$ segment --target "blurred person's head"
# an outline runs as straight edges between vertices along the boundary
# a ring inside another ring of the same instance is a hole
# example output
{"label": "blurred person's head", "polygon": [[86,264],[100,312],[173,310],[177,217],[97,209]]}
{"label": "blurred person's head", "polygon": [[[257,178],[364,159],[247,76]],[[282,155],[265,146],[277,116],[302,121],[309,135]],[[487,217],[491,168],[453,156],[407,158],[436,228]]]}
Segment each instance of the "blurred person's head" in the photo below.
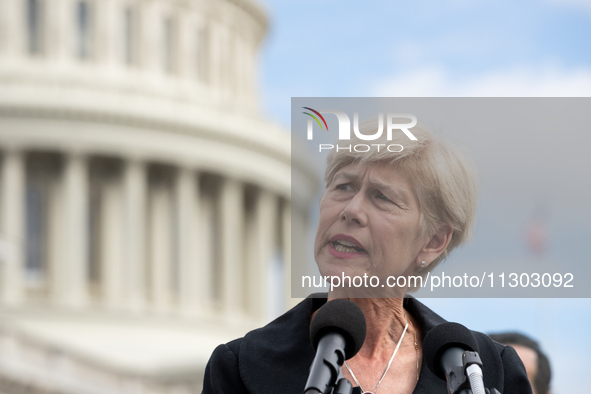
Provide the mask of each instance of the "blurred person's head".
{"label": "blurred person's head", "polygon": [[538,342],[522,334],[513,332],[488,335],[494,340],[502,344],[511,346],[516,350],[526,369],[529,380],[533,390],[533,394],[546,394],[550,393],[551,370],[549,361],[546,355],[542,352]]}
{"label": "blurred person's head", "polygon": [[[329,186],[333,183],[335,176],[345,169],[350,172],[360,172],[359,168],[364,167],[370,170],[380,168],[384,174],[398,174],[399,178],[407,182],[418,204],[419,214],[418,232],[420,236],[430,238],[434,236],[445,226],[452,231],[451,240],[439,255],[415,273],[425,276],[447,257],[452,250],[471,238],[478,197],[478,185],[476,168],[468,152],[455,144],[435,136],[426,128],[420,124],[410,129],[417,140],[412,142],[403,132],[392,133],[390,141],[383,136],[371,143],[373,147],[379,144],[385,146],[380,150],[374,148],[369,151],[341,150],[332,151],[327,158],[327,165],[324,177],[327,187],[323,199],[329,194]],[[366,135],[374,134],[379,128],[378,118],[358,125],[361,132]],[[353,135],[349,142],[353,145],[369,143]],[[393,153],[384,147],[395,144],[404,148]]]}

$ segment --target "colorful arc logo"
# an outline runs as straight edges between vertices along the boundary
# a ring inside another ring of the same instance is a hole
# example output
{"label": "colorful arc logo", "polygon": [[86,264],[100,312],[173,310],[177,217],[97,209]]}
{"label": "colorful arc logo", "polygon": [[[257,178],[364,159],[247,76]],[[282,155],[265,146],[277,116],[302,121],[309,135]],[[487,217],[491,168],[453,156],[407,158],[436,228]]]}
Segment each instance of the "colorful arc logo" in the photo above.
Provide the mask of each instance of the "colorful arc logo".
{"label": "colorful arc logo", "polygon": [[[311,108],[307,107],[301,107],[303,108],[313,112],[313,113],[317,115],[321,118],[326,128],[328,132],[328,127],[326,122],[323,116],[317,111]],[[322,125],[317,117],[312,114],[308,112],[301,112],[313,118],[319,125],[321,129],[322,131],[323,129]]]}

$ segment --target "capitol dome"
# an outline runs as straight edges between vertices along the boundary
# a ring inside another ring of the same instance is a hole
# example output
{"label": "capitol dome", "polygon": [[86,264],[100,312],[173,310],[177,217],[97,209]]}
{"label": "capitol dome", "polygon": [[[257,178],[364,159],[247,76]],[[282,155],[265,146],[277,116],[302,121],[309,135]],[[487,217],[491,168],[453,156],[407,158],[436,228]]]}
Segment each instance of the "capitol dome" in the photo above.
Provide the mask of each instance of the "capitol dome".
{"label": "capitol dome", "polygon": [[[257,95],[258,50],[267,28],[267,16],[260,6],[252,0],[2,0],[0,7],[0,341],[0,393],[199,393],[205,364],[215,345],[239,336],[270,318],[270,299],[282,298],[284,307],[289,305],[288,280],[292,240],[305,238],[306,214],[312,192],[290,196],[292,170],[312,188],[315,178],[305,165],[291,164],[290,135],[261,115]],[[281,296],[271,293],[270,272],[283,272]]]}

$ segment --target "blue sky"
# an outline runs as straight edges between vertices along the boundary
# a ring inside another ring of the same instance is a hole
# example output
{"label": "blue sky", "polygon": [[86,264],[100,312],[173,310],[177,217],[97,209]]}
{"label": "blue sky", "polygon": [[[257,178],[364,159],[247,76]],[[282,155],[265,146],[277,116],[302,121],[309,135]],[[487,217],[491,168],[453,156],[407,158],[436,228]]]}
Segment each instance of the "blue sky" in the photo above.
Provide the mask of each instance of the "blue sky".
{"label": "blue sky", "polygon": [[[263,112],[288,130],[290,123],[290,97],[333,96],[412,96],[436,97],[459,96],[511,96],[515,97],[564,96],[591,97],[591,0],[503,1],[478,1],[456,0],[442,2],[354,1],[262,0],[270,18],[269,34],[261,49],[261,97]],[[521,330],[539,340],[550,355],[555,374],[553,394],[586,391],[589,386],[581,366],[591,361],[591,340],[588,336],[588,328],[591,324],[591,299],[567,300],[544,299],[506,300],[430,299],[424,301],[444,317],[481,331]],[[591,192],[588,172],[591,162],[586,159],[581,162],[581,174],[563,181],[580,195],[576,203],[564,196],[554,197],[548,225],[552,241],[550,250],[555,256],[578,257],[588,262],[591,212],[584,200]],[[499,235],[496,241],[485,243],[477,238],[468,257],[483,253],[504,251],[512,257],[526,255],[518,236],[523,230],[528,212],[523,211],[521,216],[499,209],[500,214],[480,214],[484,235]],[[536,191],[544,195],[543,176]],[[558,163],[569,159],[570,152],[564,152]],[[569,207],[578,214],[565,214]],[[504,191],[496,184],[500,196]],[[582,137],[581,144],[591,141]]]}
{"label": "blue sky", "polygon": [[591,4],[588,0],[508,1],[486,1],[406,2],[388,1],[374,2],[263,0],[271,19],[268,37],[262,47],[262,64],[261,73],[263,110],[270,116],[287,127],[289,123],[289,98],[295,96],[589,96],[591,89]]}

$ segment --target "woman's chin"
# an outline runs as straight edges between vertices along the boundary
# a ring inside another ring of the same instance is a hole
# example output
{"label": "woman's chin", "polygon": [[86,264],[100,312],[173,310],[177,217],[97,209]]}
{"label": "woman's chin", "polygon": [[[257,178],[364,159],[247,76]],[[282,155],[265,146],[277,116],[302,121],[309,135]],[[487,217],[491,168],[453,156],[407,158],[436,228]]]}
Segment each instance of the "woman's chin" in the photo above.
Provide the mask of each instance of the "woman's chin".
{"label": "woman's chin", "polygon": [[364,274],[371,275],[360,266],[354,264],[350,264],[353,262],[336,259],[332,258],[328,258],[317,261],[320,274],[324,277],[329,277],[336,276],[340,277],[345,276],[359,276],[363,278]]}

